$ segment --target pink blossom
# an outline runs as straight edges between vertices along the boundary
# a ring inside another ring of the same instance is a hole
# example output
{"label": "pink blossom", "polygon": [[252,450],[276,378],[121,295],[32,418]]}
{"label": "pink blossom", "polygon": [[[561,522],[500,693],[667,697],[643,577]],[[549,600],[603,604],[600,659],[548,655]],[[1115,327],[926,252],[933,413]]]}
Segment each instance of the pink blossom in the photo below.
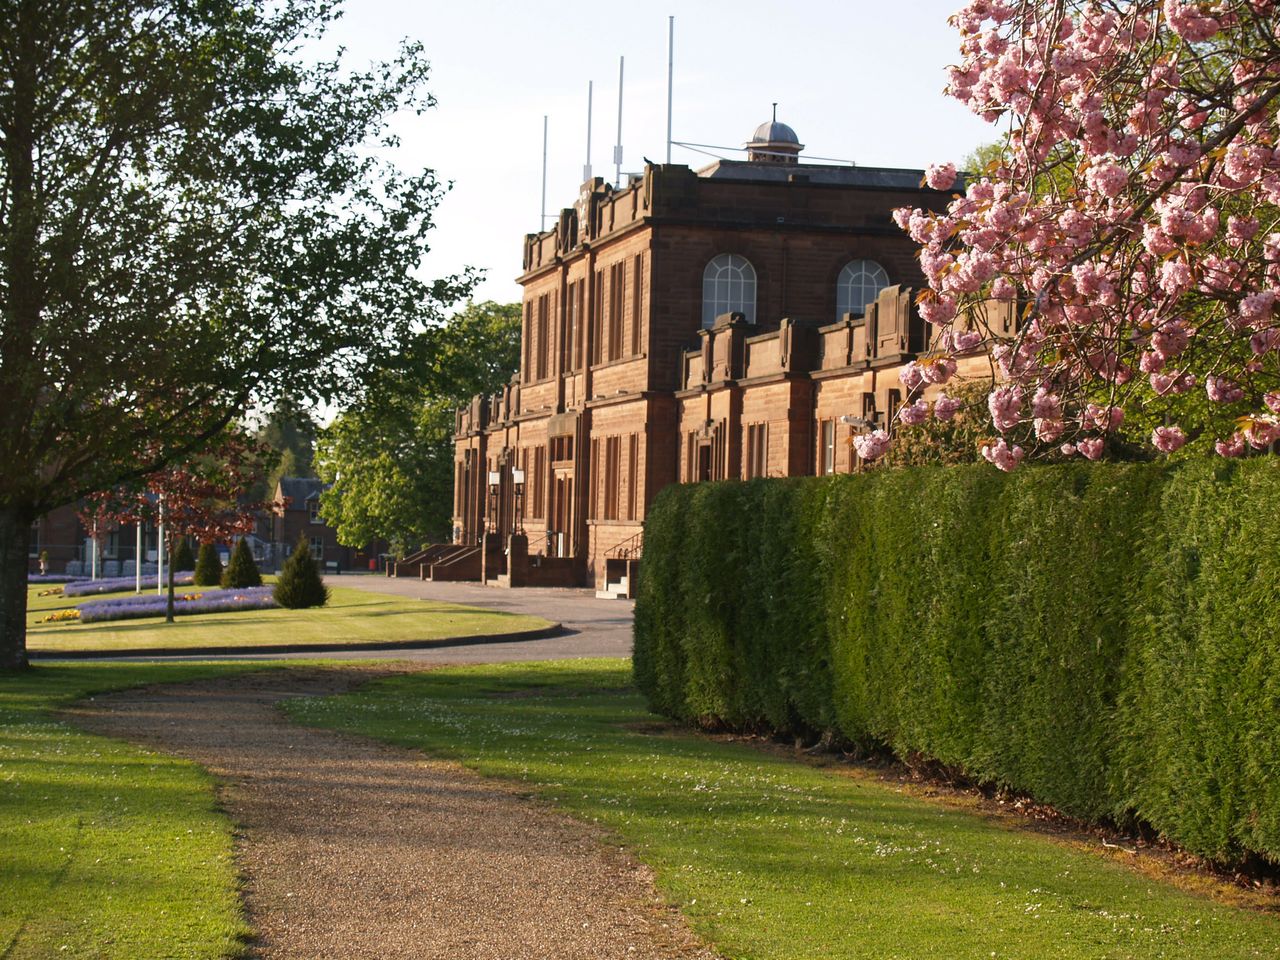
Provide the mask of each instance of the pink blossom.
{"label": "pink blossom", "polygon": [[1002,433],[1017,425],[1020,421],[1020,411],[1023,400],[1023,392],[1021,388],[1016,386],[1003,386],[992,391],[988,398],[988,405],[994,426]]}
{"label": "pink blossom", "polygon": [[1104,442],[1102,438],[1093,437],[1080,440],[1076,445],[1078,452],[1091,461],[1096,461],[1101,458],[1104,448]]}
{"label": "pink blossom", "polygon": [[1246,217],[1229,216],[1227,232],[1228,243],[1236,247],[1241,246],[1253,238],[1259,229],[1259,222],[1256,218]]}
{"label": "pink blossom", "polygon": [[911,404],[902,406],[898,412],[898,417],[905,425],[917,425],[927,421],[930,411],[928,402],[922,398]]}
{"label": "pink blossom", "polygon": [[1078,451],[1075,444],[1069,442],[1061,445],[1059,450],[1062,455],[1066,457],[1074,457]]}
{"label": "pink blossom", "polygon": [[1017,445],[1010,447],[1002,437],[994,443],[983,444],[980,450],[982,456],[988,461],[1004,472],[1010,472],[1017,468],[1024,456],[1024,449]]}
{"label": "pink blossom", "polygon": [[1139,365],[1139,369],[1144,373],[1158,373],[1164,369],[1166,361],[1165,355],[1157,351],[1146,351],[1140,356]]}
{"label": "pink blossom", "polygon": [[919,368],[923,380],[928,383],[941,385],[947,383],[957,371],[958,367],[957,362],[949,357],[938,357],[931,362],[927,361],[920,363]]}
{"label": "pink blossom", "polygon": [[857,454],[862,460],[871,461],[878,459],[886,452],[891,443],[891,439],[884,430],[878,429],[870,433],[858,435],[853,440],[853,445]]}
{"label": "pink blossom", "polygon": [[1105,431],[1114,431],[1122,425],[1124,418],[1124,412],[1122,408],[1115,406],[1103,407],[1097,404],[1091,403],[1086,407],[1082,420],[1083,424],[1092,428]]}
{"label": "pink blossom", "polygon": [[1152,346],[1166,359],[1175,357],[1185,351],[1190,342],[1190,332],[1184,322],[1180,320],[1173,320],[1162,325],[1152,336]]}
{"label": "pink blossom", "polygon": [[1254,323],[1271,317],[1275,302],[1275,293],[1269,289],[1245,297],[1241,301],[1238,308],[1239,316],[1247,322]]}
{"label": "pink blossom", "polygon": [[1250,339],[1250,347],[1254,354],[1259,356],[1275,350],[1280,343],[1280,329],[1270,328],[1252,335]]}
{"label": "pink blossom", "polygon": [[1274,414],[1280,414],[1280,392],[1269,392],[1264,395],[1263,400],[1267,408]]}
{"label": "pink blossom", "polygon": [[1175,452],[1185,444],[1187,439],[1183,431],[1178,426],[1159,426],[1153,430],[1151,439],[1154,446],[1159,450],[1167,454]]}
{"label": "pink blossom", "polygon": [[1192,42],[1204,41],[1218,33],[1221,28],[1219,20],[1203,12],[1204,4],[1182,0],[1164,0],[1164,13],[1171,29],[1183,39]]}
{"label": "pink blossom", "polygon": [[1037,390],[1033,398],[1032,405],[1033,417],[1038,418],[1056,420],[1062,418],[1062,405],[1060,397],[1054,393],[1046,386],[1042,385]]}
{"label": "pink blossom", "polygon": [[1242,432],[1248,443],[1256,449],[1263,449],[1280,439],[1280,423],[1271,418],[1259,417],[1250,420]]}
{"label": "pink blossom", "polygon": [[934,403],[934,416],[941,421],[951,421],[962,405],[962,401],[958,399],[950,397],[945,393],[940,393]]}
{"label": "pink blossom", "polygon": [[917,389],[924,381],[923,373],[919,364],[915,361],[909,361],[899,372],[899,381],[910,391]]}
{"label": "pink blossom", "polygon": [[1034,423],[1036,438],[1045,443],[1051,443],[1058,439],[1066,429],[1063,421],[1043,418],[1035,418]]}
{"label": "pink blossom", "polygon": [[925,179],[930,188],[943,191],[951,189],[954,185],[957,177],[957,170],[953,162],[943,164],[932,164],[928,166]]}
{"label": "pink blossom", "polygon": [[1211,376],[1206,379],[1206,393],[1211,400],[1220,403],[1233,403],[1242,399],[1244,395],[1243,389],[1233,381],[1223,377]]}
{"label": "pink blossom", "polygon": [[1246,439],[1242,433],[1236,432],[1227,440],[1219,440],[1215,442],[1215,450],[1220,456],[1232,458],[1242,456],[1246,449]]}
{"label": "pink blossom", "polygon": [[1090,188],[1109,198],[1115,197],[1121,193],[1127,184],[1128,178],[1124,168],[1112,161],[1104,161],[1091,166],[1085,176],[1086,181]]}

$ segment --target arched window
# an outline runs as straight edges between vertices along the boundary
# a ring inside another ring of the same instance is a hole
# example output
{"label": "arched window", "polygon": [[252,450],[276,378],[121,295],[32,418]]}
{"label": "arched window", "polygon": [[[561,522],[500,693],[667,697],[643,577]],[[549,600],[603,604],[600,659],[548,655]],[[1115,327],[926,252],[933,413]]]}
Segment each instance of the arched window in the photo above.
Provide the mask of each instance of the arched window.
{"label": "arched window", "polygon": [[882,266],[872,260],[856,260],[847,264],[842,270],[837,281],[836,302],[836,319],[841,321],[846,313],[864,314],[866,305],[875,300],[880,290],[889,285],[889,276]]}
{"label": "arched window", "polygon": [[748,323],[755,323],[756,286],[756,273],[750,262],[743,257],[733,254],[720,254],[711,260],[704,269],[702,327],[709,328],[713,325],[716,317],[724,313],[739,312],[745,314]]}

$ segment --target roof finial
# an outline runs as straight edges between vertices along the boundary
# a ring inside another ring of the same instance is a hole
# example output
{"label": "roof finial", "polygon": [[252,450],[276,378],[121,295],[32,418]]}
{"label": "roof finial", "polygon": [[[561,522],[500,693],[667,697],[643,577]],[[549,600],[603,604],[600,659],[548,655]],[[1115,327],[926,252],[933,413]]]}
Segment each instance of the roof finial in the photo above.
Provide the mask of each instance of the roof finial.
{"label": "roof finial", "polygon": [[776,122],[777,102],[772,102],[773,112],[773,117],[772,115],[773,122]]}

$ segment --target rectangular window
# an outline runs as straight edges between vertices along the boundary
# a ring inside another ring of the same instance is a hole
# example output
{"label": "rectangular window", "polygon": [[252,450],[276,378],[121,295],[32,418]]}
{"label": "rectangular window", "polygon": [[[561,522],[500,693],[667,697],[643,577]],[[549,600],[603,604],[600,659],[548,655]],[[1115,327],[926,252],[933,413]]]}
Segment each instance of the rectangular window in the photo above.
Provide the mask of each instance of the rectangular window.
{"label": "rectangular window", "polygon": [[524,313],[522,337],[523,343],[523,381],[528,382],[532,379],[533,373],[532,359],[533,337],[534,333],[533,326],[533,303],[529,301],[524,304]]}
{"label": "rectangular window", "polygon": [[822,422],[820,461],[820,474],[827,475],[834,473],[835,467],[835,420],[827,420]]}
{"label": "rectangular window", "polygon": [[[538,445],[533,452],[533,464],[532,487],[534,502],[534,511],[533,515],[540,518],[544,516],[546,468],[546,448]],[[529,485],[529,478],[526,476],[526,490]]]}
{"label": "rectangular window", "polygon": [[38,557],[41,549],[40,540],[40,522],[38,520],[32,523],[29,538],[29,557],[34,558]]}
{"label": "rectangular window", "polygon": [[537,358],[536,379],[541,380],[548,378],[549,342],[549,295],[544,294],[538,298],[537,315],[536,354]]}
{"label": "rectangular window", "polygon": [[599,470],[599,449],[600,443],[598,439],[592,439],[591,444],[590,469],[591,489],[590,515],[592,519],[598,519],[599,493],[601,478]]}
{"label": "rectangular window", "polygon": [[762,423],[748,426],[746,439],[745,478],[749,479],[766,476],[767,467],[767,424]]}
{"label": "rectangular window", "polygon": [[319,503],[318,499],[312,499],[307,501],[309,522],[313,524],[318,524],[323,523],[320,513]]}
{"label": "rectangular window", "polygon": [[622,358],[623,348],[625,289],[625,262],[619,262],[610,266],[609,289],[608,342],[607,356],[610,362]]}
{"label": "rectangular window", "polygon": [[637,517],[638,503],[639,471],[639,434],[630,434],[628,457],[627,508],[626,519],[634,521]]}
{"label": "rectangular window", "polygon": [[634,259],[631,307],[631,355],[638,356],[641,352],[642,302],[643,276],[643,254],[638,254]]}
{"label": "rectangular window", "polygon": [[614,436],[606,438],[604,476],[604,502],[603,519],[610,520],[618,519],[620,475],[620,461],[621,437]]}
{"label": "rectangular window", "polygon": [[323,561],[324,557],[324,542],[322,537],[311,537],[310,542],[311,555],[317,560]]}
{"label": "rectangular window", "polygon": [[576,355],[577,334],[580,306],[579,289],[581,280],[568,284],[567,295],[565,332],[563,340],[562,361],[562,369],[566,371],[577,370]]}
{"label": "rectangular window", "polygon": [[603,353],[603,313],[604,305],[603,272],[598,270],[595,273],[595,284],[591,322],[592,340],[590,353],[593,366],[602,362]]}

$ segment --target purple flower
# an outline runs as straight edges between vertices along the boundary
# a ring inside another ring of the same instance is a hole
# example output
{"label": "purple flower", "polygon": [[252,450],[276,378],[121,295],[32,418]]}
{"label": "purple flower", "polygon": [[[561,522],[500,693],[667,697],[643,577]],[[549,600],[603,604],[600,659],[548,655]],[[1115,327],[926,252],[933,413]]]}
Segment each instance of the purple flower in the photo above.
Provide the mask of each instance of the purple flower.
{"label": "purple flower", "polygon": [[[184,599],[180,596],[175,597],[175,615],[275,608],[272,586],[241,589],[209,590],[197,599]],[[79,605],[81,622],[88,623],[161,616],[165,615],[167,608],[167,596],[146,595],[85,601]]]}
{"label": "purple flower", "polygon": [[[64,596],[84,596],[116,592],[134,589],[137,582],[136,576],[96,579],[94,580],[82,579],[64,589]],[[194,574],[190,571],[176,571],[173,582],[177,585],[191,585]],[[151,575],[142,577],[141,583],[142,589],[155,589],[157,585],[157,576]]]}

